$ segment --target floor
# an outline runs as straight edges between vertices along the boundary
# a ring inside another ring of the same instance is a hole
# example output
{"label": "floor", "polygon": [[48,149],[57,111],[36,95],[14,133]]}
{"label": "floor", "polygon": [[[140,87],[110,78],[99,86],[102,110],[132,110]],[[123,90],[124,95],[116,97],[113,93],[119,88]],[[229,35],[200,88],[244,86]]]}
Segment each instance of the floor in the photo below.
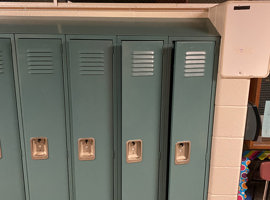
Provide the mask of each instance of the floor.
{"label": "floor", "polygon": [[[254,196],[253,200],[261,200],[263,199],[263,195],[265,184],[264,182],[259,182],[253,185],[255,186],[254,189]],[[270,196],[269,194],[267,200],[270,200]],[[268,189],[270,189],[269,187]]]}
{"label": "floor", "polygon": [[[251,200],[262,200],[265,186],[265,181],[260,178],[259,172],[260,164],[264,161],[260,161],[259,159],[252,161],[250,165],[249,166],[250,171],[248,176],[248,180],[249,180],[247,183],[248,189],[246,193],[250,195],[247,196],[253,196],[253,199]],[[270,191],[269,194],[267,200],[270,200]],[[268,188],[269,190],[270,190],[270,188]],[[252,199],[247,199],[250,200]]]}

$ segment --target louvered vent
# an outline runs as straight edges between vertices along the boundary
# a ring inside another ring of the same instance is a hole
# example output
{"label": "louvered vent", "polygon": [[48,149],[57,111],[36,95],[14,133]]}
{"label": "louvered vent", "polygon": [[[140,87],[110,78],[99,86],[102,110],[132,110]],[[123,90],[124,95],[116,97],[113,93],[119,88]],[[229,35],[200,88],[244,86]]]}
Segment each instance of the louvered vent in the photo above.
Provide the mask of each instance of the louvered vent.
{"label": "louvered vent", "polygon": [[154,74],[154,51],[134,51],[132,55],[133,55],[132,72],[132,76],[153,76]]}
{"label": "louvered vent", "polygon": [[104,51],[83,51],[85,52],[80,52],[79,56],[79,60],[80,74],[83,75],[103,75],[104,73]]}
{"label": "louvered vent", "polygon": [[4,64],[3,53],[4,52],[0,51],[0,74],[3,74],[4,72]]}
{"label": "louvered vent", "polygon": [[204,51],[190,51],[186,52],[185,60],[185,64],[184,75],[186,77],[203,77],[205,74],[205,70],[206,56],[206,52]]}
{"label": "louvered vent", "polygon": [[52,74],[54,73],[53,62],[53,54],[50,50],[46,50],[42,49],[44,50],[28,50],[27,53],[28,72],[28,73],[33,74]]}

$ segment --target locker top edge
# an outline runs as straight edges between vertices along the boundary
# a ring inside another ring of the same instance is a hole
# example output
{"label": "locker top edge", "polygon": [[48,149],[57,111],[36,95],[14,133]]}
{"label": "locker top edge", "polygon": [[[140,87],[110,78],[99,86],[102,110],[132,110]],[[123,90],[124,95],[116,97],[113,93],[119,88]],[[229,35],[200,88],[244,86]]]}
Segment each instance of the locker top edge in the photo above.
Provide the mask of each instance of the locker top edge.
{"label": "locker top edge", "polygon": [[24,17],[22,18],[12,18],[0,19],[0,34],[9,34],[13,33],[18,34],[76,34],[85,35],[83,34],[92,35],[125,35],[130,36],[143,35],[148,36],[152,35],[161,36],[176,36],[199,37],[215,37],[220,36],[212,24],[209,19],[204,18],[200,19],[189,18],[179,19],[165,19],[123,18],[58,18],[49,18],[51,17],[41,18]]}

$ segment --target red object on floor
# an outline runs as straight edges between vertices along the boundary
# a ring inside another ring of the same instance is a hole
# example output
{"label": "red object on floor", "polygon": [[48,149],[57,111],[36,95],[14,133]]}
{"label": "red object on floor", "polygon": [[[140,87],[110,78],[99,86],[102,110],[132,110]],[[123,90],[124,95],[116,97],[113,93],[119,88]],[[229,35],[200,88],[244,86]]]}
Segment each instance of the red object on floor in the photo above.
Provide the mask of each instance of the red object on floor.
{"label": "red object on floor", "polygon": [[262,164],[261,162],[260,169],[260,177],[264,180],[266,181],[265,186],[265,188],[263,196],[263,200],[266,200],[268,195],[268,191],[267,191],[269,186],[270,176],[270,162],[263,162]]}
{"label": "red object on floor", "polygon": [[270,181],[270,162],[263,162],[262,164],[261,162],[260,171],[260,176],[263,180]]}

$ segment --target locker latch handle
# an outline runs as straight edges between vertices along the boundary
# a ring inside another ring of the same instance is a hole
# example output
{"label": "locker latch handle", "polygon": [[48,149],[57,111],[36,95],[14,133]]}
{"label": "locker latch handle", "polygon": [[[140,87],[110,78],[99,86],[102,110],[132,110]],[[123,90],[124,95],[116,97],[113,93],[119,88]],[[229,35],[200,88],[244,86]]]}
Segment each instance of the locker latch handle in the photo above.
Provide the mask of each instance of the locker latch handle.
{"label": "locker latch handle", "polygon": [[78,150],[79,160],[83,161],[88,160],[95,160],[95,139],[93,138],[79,138],[78,141]]}
{"label": "locker latch handle", "polygon": [[43,160],[48,159],[48,139],[45,137],[33,137],[35,138],[31,138],[31,149],[32,159],[35,160]]}
{"label": "locker latch handle", "polygon": [[175,148],[175,164],[178,165],[185,164],[189,163],[190,159],[191,143],[190,141],[180,141],[176,143]]}
{"label": "locker latch handle", "polygon": [[129,163],[137,163],[142,161],[142,140],[130,140],[126,142],[126,162]]}

